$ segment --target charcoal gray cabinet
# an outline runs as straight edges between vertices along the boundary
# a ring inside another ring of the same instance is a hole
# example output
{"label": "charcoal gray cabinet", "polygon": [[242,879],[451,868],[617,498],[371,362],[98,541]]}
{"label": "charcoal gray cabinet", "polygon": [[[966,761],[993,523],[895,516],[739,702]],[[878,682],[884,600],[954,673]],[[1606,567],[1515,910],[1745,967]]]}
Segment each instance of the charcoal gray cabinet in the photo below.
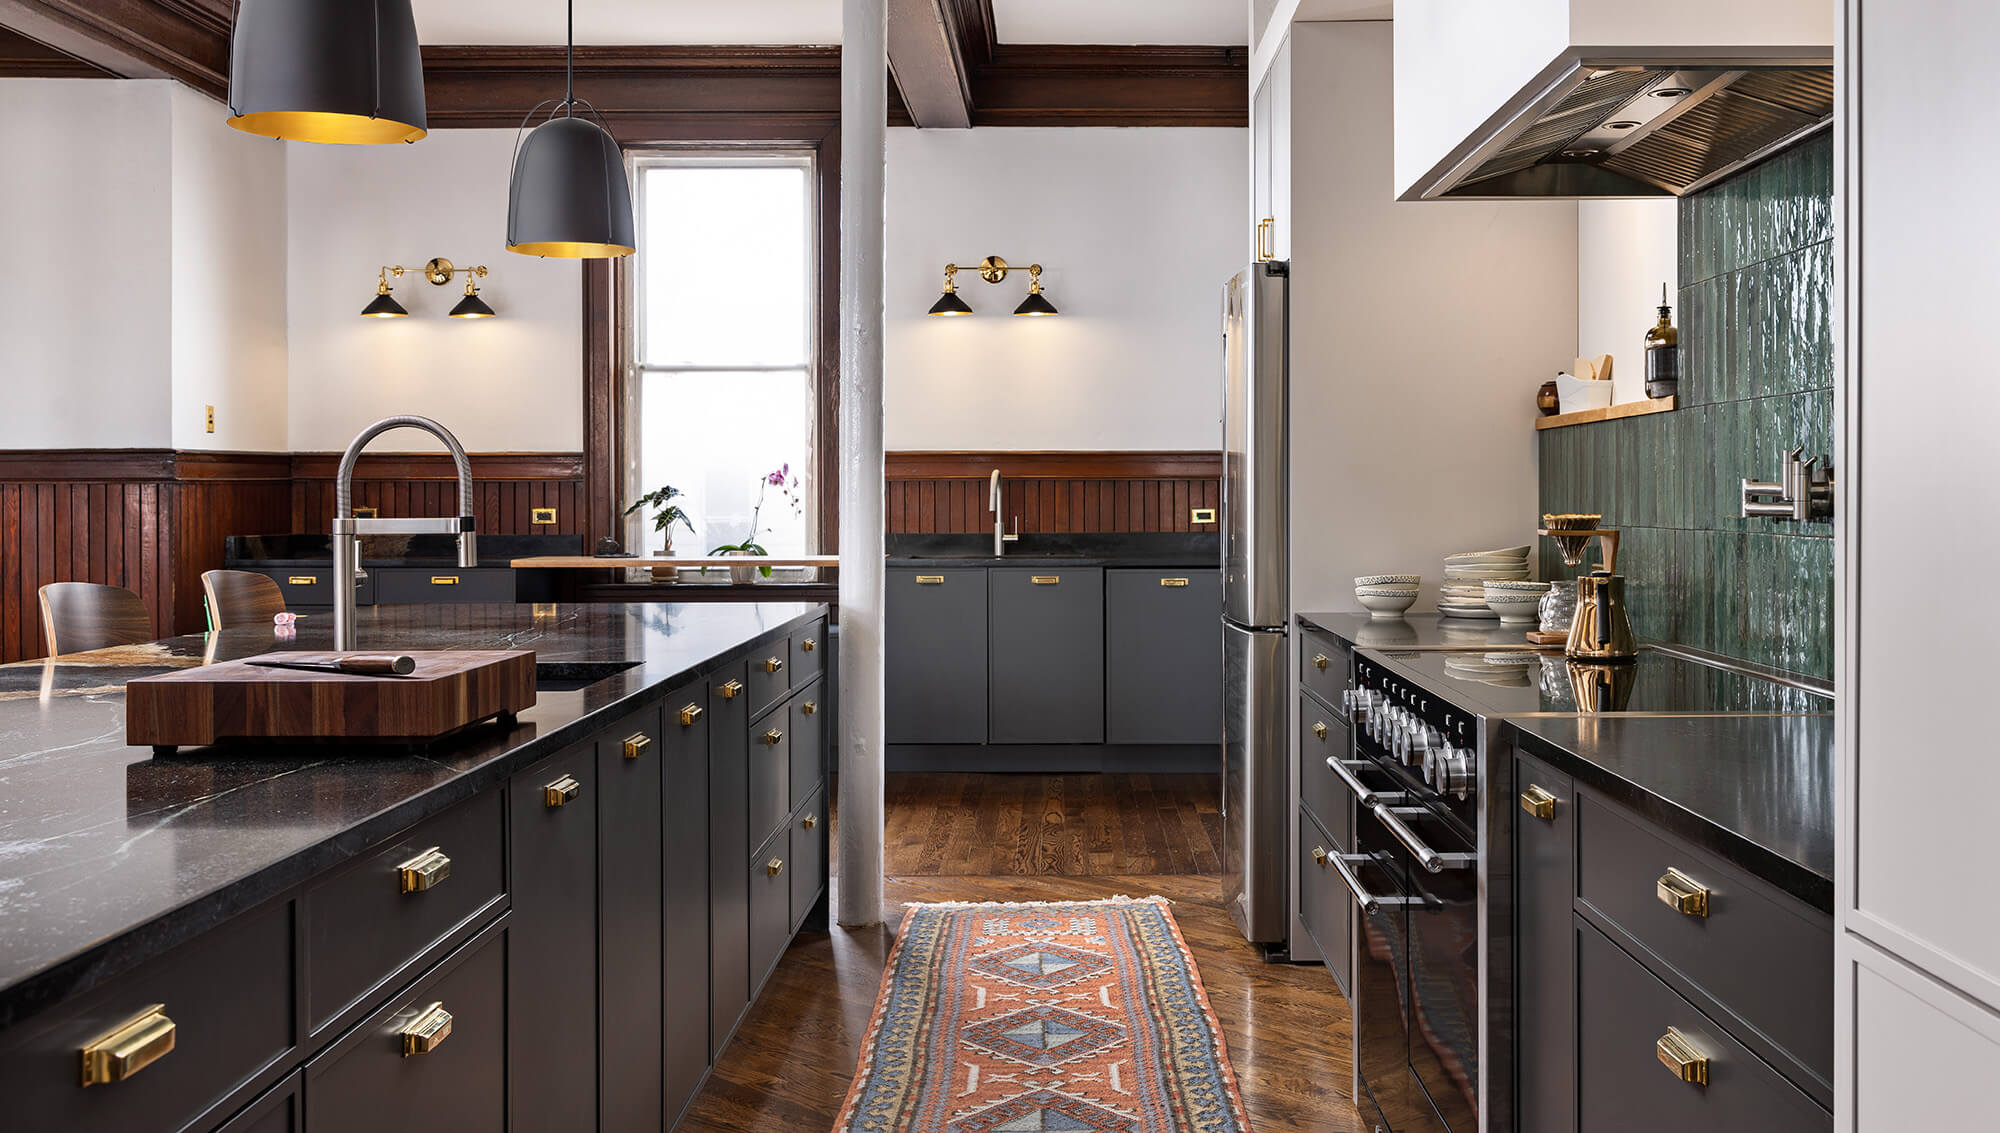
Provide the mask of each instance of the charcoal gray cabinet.
{"label": "charcoal gray cabinet", "polygon": [[509,603],[515,602],[515,571],[504,567],[379,567],[369,570],[374,582],[374,601],[378,604],[403,604],[418,603],[441,604]]}
{"label": "charcoal gray cabinet", "polygon": [[891,569],[886,572],[885,619],[886,740],[898,744],[980,744],[988,740],[988,572],[984,569]]}
{"label": "charcoal gray cabinet", "polygon": [[1569,777],[1524,754],[1515,760],[1514,785],[1520,796],[1520,810],[1515,813],[1516,907],[1516,954],[1522,995],[1517,998],[1517,1103],[1520,1129],[1546,1133],[1575,1133],[1576,1056],[1575,937],[1572,925],[1572,906],[1576,890],[1574,794]]}
{"label": "charcoal gray cabinet", "polygon": [[989,740],[997,744],[1098,744],[1104,741],[1104,572],[1098,568],[995,568],[988,571],[990,626]]}
{"label": "charcoal gray cabinet", "polygon": [[665,802],[664,858],[664,1063],[662,1073],[666,1122],[670,1126],[679,1119],[699,1088],[709,1064],[709,923],[701,913],[709,908],[709,880],[706,865],[709,848],[709,747],[712,735],[705,685],[699,683],[671,692],[663,704]]}
{"label": "charcoal gray cabinet", "polygon": [[743,866],[749,835],[748,705],[745,663],[737,660],[711,676],[707,689],[710,744],[708,869],[710,890],[710,1023],[708,1039],[711,1056],[719,1054],[749,1005],[750,990],[749,935],[749,884]]}
{"label": "charcoal gray cabinet", "polygon": [[599,891],[598,914],[600,951],[598,1075],[601,1131],[657,1131],[661,1126],[663,1045],[663,753],[658,708],[635,713],[599,736],[596,755],[601,794],[599,809]]}
{"label": "charcoal gray cabinet", "polygon": [[255,1102],[218,1129],[215,1133],[300,1133],[303,1123],[301,1086],[302,1074],[295,1072],[269,1090]]}
{"label": "charcoal gray cabinet", "polygon": [[513,1129],[594,1128],[598,1109],[595,1091],[573,1089],[573,1083],[593,1081],[597,1071],[598,1039],[595,1004],[572,990],[598,987],[597,889],[599,780],[595,745],[586,741],[513,775],[508,793],[513,925],[509,942],[509,1066]]}
{"label": "charcoal gray cabinet", "polygon": [[1105,725],[1107,742],[1118,744],[1178,744],[1222,739],[1222,654],[1220,570],[1120,568],[1104,571],[1106,678]]}

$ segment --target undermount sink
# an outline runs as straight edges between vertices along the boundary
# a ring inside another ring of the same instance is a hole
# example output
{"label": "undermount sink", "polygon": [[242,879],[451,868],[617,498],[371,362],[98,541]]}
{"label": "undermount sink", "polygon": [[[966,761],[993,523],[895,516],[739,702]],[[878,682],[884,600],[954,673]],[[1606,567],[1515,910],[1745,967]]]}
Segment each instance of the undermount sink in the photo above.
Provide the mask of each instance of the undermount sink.
{"label": "undermount sink", "polygon": [[576,691],[627,671],[640,665],[638,661],[566,661],[562,662],[537,662],[536,667],[536,688],[538,692],[559,692]]}

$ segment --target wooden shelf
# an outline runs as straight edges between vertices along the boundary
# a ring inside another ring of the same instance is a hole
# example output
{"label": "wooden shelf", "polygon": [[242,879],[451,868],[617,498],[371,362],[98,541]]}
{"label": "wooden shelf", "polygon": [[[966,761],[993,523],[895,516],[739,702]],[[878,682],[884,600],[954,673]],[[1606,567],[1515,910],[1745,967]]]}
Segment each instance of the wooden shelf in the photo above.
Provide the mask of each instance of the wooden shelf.
{"label": "wooden shelf", "polygon": [[1536,431],[1672,411],[1677,408],[1677,395],[1661,399],[1652,399],[1613,405],[1605,408],[1585,410],[1572,413],[1540,417],[1535,420]]}

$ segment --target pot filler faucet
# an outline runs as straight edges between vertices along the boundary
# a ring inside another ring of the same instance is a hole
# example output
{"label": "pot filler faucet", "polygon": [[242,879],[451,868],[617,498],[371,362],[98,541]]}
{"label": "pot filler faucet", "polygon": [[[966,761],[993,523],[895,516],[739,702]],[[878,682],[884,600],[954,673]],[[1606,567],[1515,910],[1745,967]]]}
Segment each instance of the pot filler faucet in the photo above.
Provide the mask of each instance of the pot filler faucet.
{"label": "pot filler faucet", "polygon": [[994,557],[1003,557],[1005,553],[1005,544],[1018,541],[1018,516],[1015,523],[1015,534],[1008,534],[1002,512],[1001,470],[996,468],[991,471],[989,486],[989,508],[994,513],[993,552]]}
{"label": "pot filler faucet", "polygon": [[[420,416],[395,416],[380,420],[363,430],[346,449],[338,467],[332,537],[334,593],[334,649],[344,651],[356,648],[356,588],[365,575],[360,565],[358,537],[363,534],[454,534],[457,538],[459,567],[466,570],[478,565],[469,458],[457,438],[437,422]],[[418,428],[434,435],[449,448],[457,471],[457,517],[417,518],[356,518],[352,511],[352,477],[362,449],[376,436],[393,428]]]}

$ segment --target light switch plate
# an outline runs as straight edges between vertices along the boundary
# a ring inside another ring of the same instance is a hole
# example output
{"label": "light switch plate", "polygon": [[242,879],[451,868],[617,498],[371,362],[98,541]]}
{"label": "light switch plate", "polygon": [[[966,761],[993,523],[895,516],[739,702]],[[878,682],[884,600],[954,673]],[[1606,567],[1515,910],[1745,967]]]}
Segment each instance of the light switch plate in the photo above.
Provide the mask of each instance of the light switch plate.
{"label": "light switch plate", "polygon": [[1217,522],[1217,509],[1209,508],[1196,508],[1191,510],[1191,523],[1195,525],[1213,524]]}
{"label": "light switch plate", "polygon": [[557,523],[557,509],[552,507],[533,507],[531,511],[531,525],[552,525]]}

